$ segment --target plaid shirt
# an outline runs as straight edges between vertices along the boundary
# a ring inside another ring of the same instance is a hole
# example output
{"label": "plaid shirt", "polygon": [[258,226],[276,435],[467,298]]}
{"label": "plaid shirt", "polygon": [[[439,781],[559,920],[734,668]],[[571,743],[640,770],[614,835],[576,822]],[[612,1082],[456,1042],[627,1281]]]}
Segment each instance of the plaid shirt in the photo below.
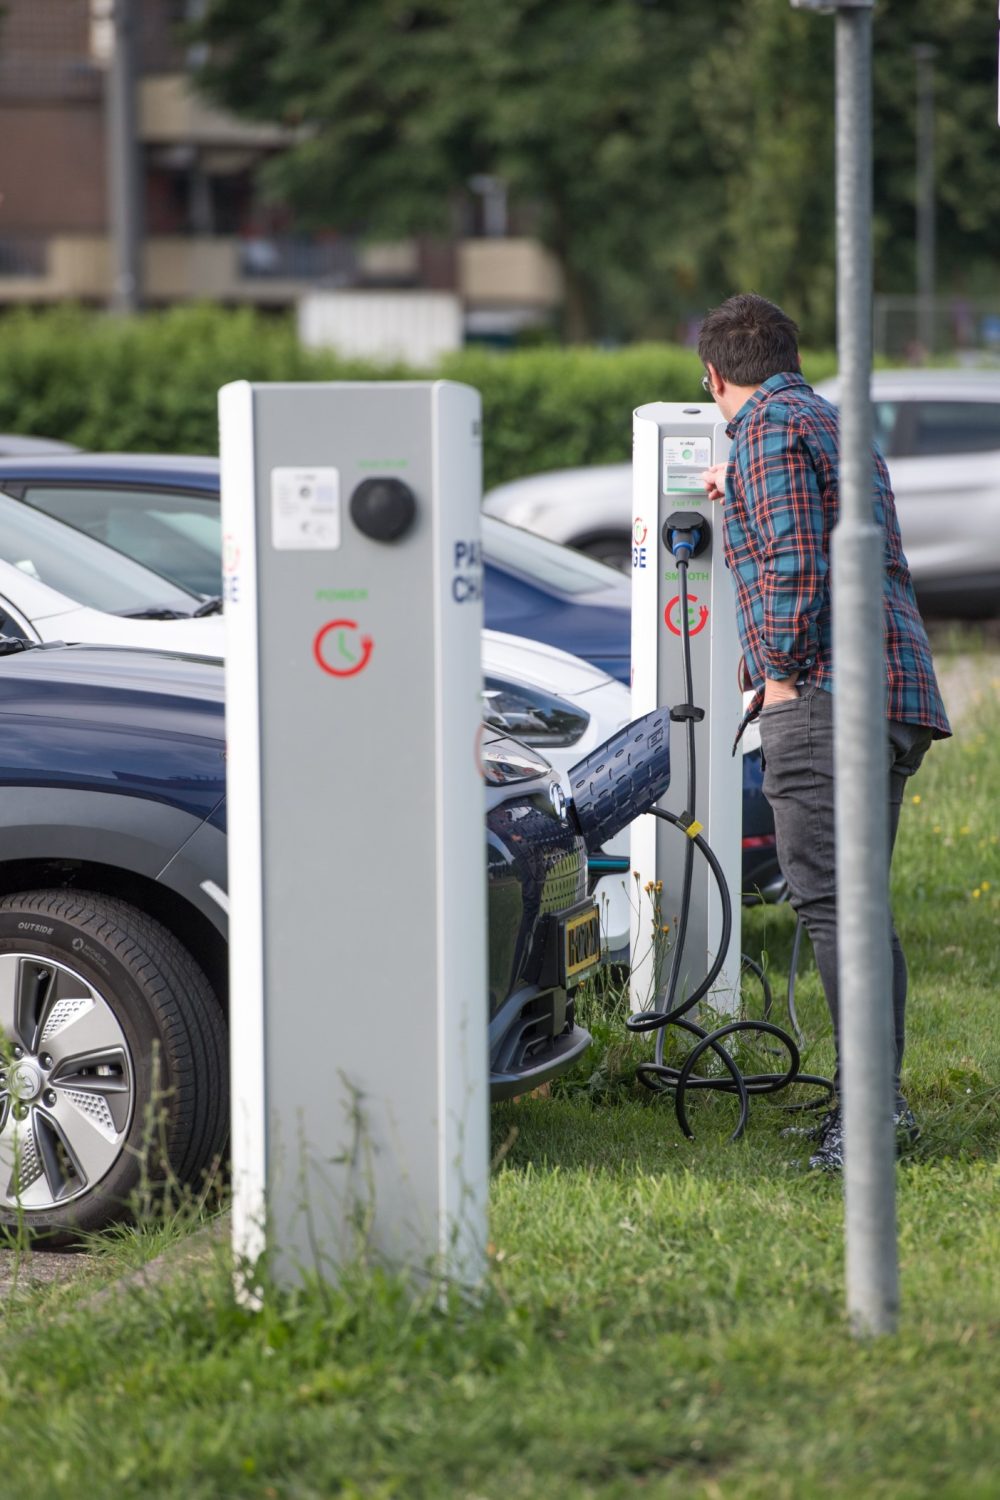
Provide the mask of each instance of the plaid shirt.
{"label": "plaid shirt", "polygon": [[[839,514],[838,465],[838,421],[836,409],[807,385],[799,373],[783,373],[770,377],[744,404],[726,428],[733,443],[725,490],[725,556],[736,587],[739,632],[749,673],[758,692],[751,713],[760,706],[765,678],[784,679],[796,673],[831,691],[834,679],[829,568],[830,534]],[[951,733],[935,677],[929,644],[917,606],[904,553],[886,464],[875,448],[875,517],[885,532],[885,649],[888,687],[887,718],[930,727],[938,738]]]}

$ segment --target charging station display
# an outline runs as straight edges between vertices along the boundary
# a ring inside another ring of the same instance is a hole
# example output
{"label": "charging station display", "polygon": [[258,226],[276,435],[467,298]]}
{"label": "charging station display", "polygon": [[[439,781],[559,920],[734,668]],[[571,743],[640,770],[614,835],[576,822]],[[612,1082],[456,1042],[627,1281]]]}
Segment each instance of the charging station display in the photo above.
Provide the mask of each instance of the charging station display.
{"label": "charging station display", "polygon": [[[725,426],[715,405],[653,403],[635,411],[633,428],[632,711],[636,718],[661,706],[672,710],[670,806],[712,848],[732,897],[732,917],[725,956],[707,999],[717,1012],[732,1012],[739,993],[742,800],[742,762],[731,750],[741,704],[738,682],[739,651],[734,600],[723,555],[721,506],[708,500],[700,475],[729,454]],[[691,840],[665,819],[644,817],[632,824],[631,861],[633,875],[631,1000],[633,1012],[656,1008],[671,964],[677,963],[677,999],[691,993],[713,966],[725,933],[717,883],[705,860],[695,860],[687,877]],[[698,554],[687,559],[685,586],[665,532],[670,521],[684,518],[699,533]],[[683,933],[677,930],[685,878],[691,882]],[[689,653],[693,703],[689,703],[684,654]]]}
{"label": "charging station display", "polygon": [[481,728],[481,418],[478,392],[452,383],[253,385],[240,382],[220,392],[227,666],[232,1093],[233,1235],[238,1263],[254,1262],[267,1250],[271,1277],[289,1284],[310,1273],[329,1274],[362,1251],[383,1261],[475,1282],[485,1266],[488,1121],[486,1010],[486,914],[482,783],[475,753]]}
{"label": "charging station display", "polygon": [[702,472],[713,463],[713,437],[687,434],[676,436],[672,435],[664,436],[662,443],[662,489],[665,494],[693,494],[704,498],[704,489],[701,479]]}

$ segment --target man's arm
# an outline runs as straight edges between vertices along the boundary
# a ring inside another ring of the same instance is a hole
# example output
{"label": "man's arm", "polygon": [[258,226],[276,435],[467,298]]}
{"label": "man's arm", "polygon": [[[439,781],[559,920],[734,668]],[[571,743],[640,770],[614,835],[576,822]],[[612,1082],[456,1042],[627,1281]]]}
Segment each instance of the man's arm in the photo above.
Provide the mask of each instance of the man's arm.
{"label": "man's arm", "polygon": [[740,460],[740,475],[747,500],[748,517],[756,533],[760,561],[763,614],[762,643],[766,677],[765,704],[794,695],[797,677],[814,663],[819,644],[816,620],[824,600],[828,568],[823,529],[823,505],[815,469],[799,419],[773,408],[765,408],[751,424]]}

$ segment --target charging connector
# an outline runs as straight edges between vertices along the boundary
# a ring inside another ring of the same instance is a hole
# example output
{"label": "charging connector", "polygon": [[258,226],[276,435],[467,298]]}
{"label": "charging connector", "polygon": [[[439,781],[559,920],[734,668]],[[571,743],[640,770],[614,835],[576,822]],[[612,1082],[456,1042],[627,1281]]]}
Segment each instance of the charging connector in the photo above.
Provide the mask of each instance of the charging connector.
{"label": "charging connector", "polygon": [[711,537],[711,527],[707,519],[699,512],[677,511],[668,516],[662,530],[662,538],[665,546],[678,561],[688,561],[708,548]]}

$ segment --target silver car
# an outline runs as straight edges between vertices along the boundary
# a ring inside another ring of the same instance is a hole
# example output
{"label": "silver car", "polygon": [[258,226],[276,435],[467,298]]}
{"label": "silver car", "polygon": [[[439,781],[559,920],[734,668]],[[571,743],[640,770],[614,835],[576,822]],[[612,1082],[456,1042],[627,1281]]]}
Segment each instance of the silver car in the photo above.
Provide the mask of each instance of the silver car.
{"label": "silver car", "polygon": [[[905,550],[922,607],[928,612],[981,616],[1000,614],[1000,371],[932,370],[876,371],[872,385],[876,436],[889,464]],[[632,505],[629,463],[540,473],[493,489],[484,499],[485,511],[558,542],[570,544],[630,572]],[[837,380],[818,384],[817,391],[836,403]]]}
{"label": "silver car", "polygon": [[[1000,372],[952,369],[878,370],[872,380],[875,434],[889,467],[904,547],[920,603],[927,612],[988,617],[1000,613]],[[837,403],[837,380],[818,384],[818,392]]]}

